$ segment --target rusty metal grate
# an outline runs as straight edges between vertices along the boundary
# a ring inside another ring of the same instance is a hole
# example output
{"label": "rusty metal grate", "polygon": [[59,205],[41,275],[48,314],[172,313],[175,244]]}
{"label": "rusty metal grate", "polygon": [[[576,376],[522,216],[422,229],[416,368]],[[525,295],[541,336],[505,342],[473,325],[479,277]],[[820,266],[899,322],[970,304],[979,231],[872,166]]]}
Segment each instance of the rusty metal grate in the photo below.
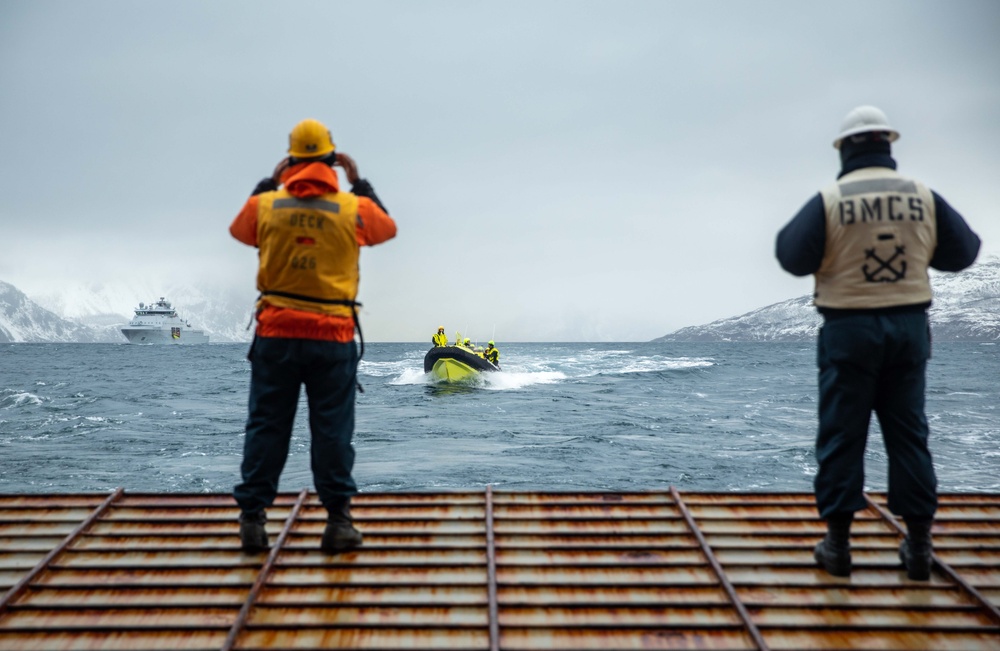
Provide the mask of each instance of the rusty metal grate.
{"label": "rusty metal grate", "polygon": [[908,582],[896,555],[901,534],[880,493],[869,496],[869,508],[857,515],[852,533],[855,570],[849,579],[834,578],[815,568],[811,549],[825,531],[809,494],[687,493],[537,493],[494,491],[361,494],[352,509],[366,542],[361,550],[329,557],[317,551],[327,515],[314,493],[282,494],[268,513],[272,552],[250,555],[239,551],[237,509],[229,495],[201,494],[21,495],[0,495],[0,649],[561,649],[1000,649],[1000,494],[944,495],[934,528],[936,563],[930,582]]}

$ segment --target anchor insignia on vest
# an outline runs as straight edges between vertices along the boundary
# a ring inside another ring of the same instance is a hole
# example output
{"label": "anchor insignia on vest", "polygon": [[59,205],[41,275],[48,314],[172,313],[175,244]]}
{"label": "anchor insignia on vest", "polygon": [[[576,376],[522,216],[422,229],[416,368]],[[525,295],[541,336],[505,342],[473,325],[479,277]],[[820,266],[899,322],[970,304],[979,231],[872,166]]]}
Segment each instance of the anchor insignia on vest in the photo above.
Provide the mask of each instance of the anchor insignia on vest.
{"label": "anchor insignia on vest", "polygon": [[[874,248],[865,250],[865,258],[873,260],[879,265],[869,272],[869,266],[867,262],[863,265],[862,270],[865,276],[866,282],[897,282],[905,277],[907,268],[907,264],[905,259],[899,261],[898,267],[893,266],[893,262],[899,257],[905,254],[905,247],[896,245],[894,253],[889,258],[884,260],[877,255]],[[886,272],[879,277],[883,271]]]}

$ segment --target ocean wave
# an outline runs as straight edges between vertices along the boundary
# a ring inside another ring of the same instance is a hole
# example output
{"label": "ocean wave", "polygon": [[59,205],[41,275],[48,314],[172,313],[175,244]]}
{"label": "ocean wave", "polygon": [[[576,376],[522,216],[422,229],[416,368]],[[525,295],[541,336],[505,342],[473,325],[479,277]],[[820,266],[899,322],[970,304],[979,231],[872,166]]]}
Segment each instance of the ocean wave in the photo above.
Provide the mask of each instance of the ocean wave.
{"label": "ocean wave", "polygon": [[393,376],[409,370],[422,363],[423,355],[418,358],[408,354],[408,356],[397,360],[385,361],[372,361],[362,360],[359,365],[358,370],[358,374],[364,376],[381,378]]}
{"label": "ocean wave", "polygon": [[640,358],[618,370],[622,373],[646,373],[711,367],[715,365],[714,361],[706,359],[694,358],[668,358],[664,359],[650,358]]}
{"label": "ocean wave", "polygon": [[29,392],[6,389],[0,392],[0,409],[7,409],[24,406],[41,405],[45,400],[45,398]]}
{"label": "ocean wave", "polygon": [[433,383],[430,376],[421,369],[415,368],[406,368],[401,371],[397,371],[400,375],[388,382],[389,385],[396,386],[427,384]]}

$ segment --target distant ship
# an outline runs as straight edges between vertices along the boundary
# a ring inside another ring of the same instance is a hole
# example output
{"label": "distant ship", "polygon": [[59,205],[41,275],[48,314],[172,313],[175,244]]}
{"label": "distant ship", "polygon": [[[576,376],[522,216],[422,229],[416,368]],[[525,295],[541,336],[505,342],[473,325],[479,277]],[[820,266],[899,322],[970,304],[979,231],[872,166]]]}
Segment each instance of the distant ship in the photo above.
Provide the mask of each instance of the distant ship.
{"label": "distant ship", "polygon": [[207,344],[210,338],[203,331],[192,328],[189,322],[180,318],[171,303],[161,297],[155,304],[146,305],[141,302],[135,310],[135,316],[121,331],[130,344]]}

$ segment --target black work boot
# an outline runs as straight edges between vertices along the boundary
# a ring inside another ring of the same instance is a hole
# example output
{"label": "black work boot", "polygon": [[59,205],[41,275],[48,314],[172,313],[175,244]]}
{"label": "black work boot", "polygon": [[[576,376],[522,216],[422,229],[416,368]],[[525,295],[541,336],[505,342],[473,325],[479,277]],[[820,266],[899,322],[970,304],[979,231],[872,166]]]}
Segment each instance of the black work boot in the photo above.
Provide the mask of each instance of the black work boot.
{"label": "black work boot", "polygon": [[818,564],[826,570],[829,574],[840,577],[849,577],[852,571],[850,548],[850,529],[853,518],[853,514],[833,516],[827,519],[827,533],[823,540],[817,544],[814,553],[814,557]]}
{"label": "black work boot", "polygon": [[916,519],[906,518],[907,529],[908,533],[900,546],[899,553],[900,558],[907,570],[909,580],[927,581],[930,577],[930,572],[932,564],[932,542],[931,533],[932,519]]}
{"label": "black work boot", "polygon": [[362,535],[353,525],[353,520],[350,510],[350,500],[328,508],[328,521],[321,540],[321,551],[330,554],[335,554],[361,546],[363,540]]}
{"label": "black work boot", "polygon": [[255,553],[267,550],[269,547],[269,541],[265,526],[267,520],[265,511],[260,511],[256,512],[241,512],[239,520],[240,526],[240,537],[243,550],[249,553]]}

